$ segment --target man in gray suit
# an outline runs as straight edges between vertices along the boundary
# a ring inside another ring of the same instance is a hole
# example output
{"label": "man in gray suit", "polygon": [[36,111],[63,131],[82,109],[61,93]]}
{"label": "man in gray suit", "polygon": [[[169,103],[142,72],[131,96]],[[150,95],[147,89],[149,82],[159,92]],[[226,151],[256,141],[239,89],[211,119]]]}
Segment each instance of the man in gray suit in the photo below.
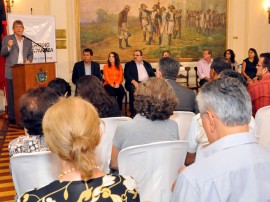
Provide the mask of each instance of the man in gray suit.
{"label": "man in gray suit", "polygon": [[2,45],[1,51],[1,55],[6,58],[5,69],[5,77],[7,81],[8,91],[8,111],[9,119],[10,123],[15,123],[14,99],[13,88],[12,67],[15,64],[24,64],[31,63],[33,59],[33,57],[32,42],[29,40],[23,37],[24,27],[23,23],[21,20],[17,20],[13,22],[13,30],[14,34],[6,36],[3,40]]}
{"label": "man in gray suit", "polygon": [[178,111],[188,111],[195,112],[195,93],[191,90],[176,83],[176,79],[179,72],[180,64],[177,60],[171,57],[164,57],[159,60],[157,75],[159,77],[165,78],[164,79],[171,85],[175,92],[177,99],[178,97],[179,102],[175,110]]}

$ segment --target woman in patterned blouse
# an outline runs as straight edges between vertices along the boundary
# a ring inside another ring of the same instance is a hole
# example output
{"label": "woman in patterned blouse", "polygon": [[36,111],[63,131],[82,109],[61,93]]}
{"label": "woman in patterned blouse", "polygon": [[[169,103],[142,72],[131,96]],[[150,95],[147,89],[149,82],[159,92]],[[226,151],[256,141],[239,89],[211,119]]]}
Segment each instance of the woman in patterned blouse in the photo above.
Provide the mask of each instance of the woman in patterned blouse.
{"label": "woman in patterned blouse", "polygon": [[28,153],[35,152],[44,151],[48,150],[45,143],[43,134],[42,129],[42,119],[47,109],[58,100],[60,96],[58,94],[55,90],[48,87],[40,87],[35,89],[31,89],[23,95],[20,99],[20,105],[21,121],[22,125],[25,129],[26,134],[15,139],[10,142],[8,147],[10,156],[11,158],[14,154],[21,153]]}
{"label": "woman in patterned blouse", "polygon": [[78,97],[71,97],[61,100],[46,111],[43,121],[43,129],[46,142],[51,151],[59,156],[62,167],[62,172],[59,176],[59,180],[53,182],[42,188],[25,193],[20,199],[20,201],[28,202],[33,201],[95,201],[104,202],[108,201],[119,202],[135,202],[140,201],[138,193],[136,189],[137,185],[136,181],[130,177],[117,175],[107,175],[98,168],[95,161],[95,149],[99,142],[101,137],[100,122],[96,109],[88,102]]}

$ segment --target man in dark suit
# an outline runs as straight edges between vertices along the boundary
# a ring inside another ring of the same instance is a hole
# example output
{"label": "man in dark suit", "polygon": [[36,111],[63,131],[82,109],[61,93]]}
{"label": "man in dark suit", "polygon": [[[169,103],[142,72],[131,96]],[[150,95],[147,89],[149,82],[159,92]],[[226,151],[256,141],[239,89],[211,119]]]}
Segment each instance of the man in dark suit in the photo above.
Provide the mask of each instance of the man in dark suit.
{"label": "man in dark suit", "polygon": [[155,77],[155,74],[152,68],[151,64],[143,60],[143,54],[141,50],[135,50],[134,53],[134,59],[131,61],[125,64],[124,73],[125,83],[125,87],[128,92],[129,90],[129,98],[131,117],[135,116],[136,113],[134,107],[134,93],[136,88],[138,88],[139,83],[144,80],[149,78],[150,77]]}
{"label": "man in dark suit", "polygon": [[8,108],[9,122],[11,123],[15,123],[14,99],[13,87],[12,66],[15,64],[24,64],[31,63],[33,59],[33,57],[32,42],[29,40],[23,37],[24,27],[23,23],[21,20],[17,20],[13,22],[13,30],[14,34],[6,36],[3,40],[1,51],[1,55],[6,58],[5,69],[5,77],[7,81],[8,89]]}
{"label": "man in dark suit", "polygon": [[100,73],[100,64],[92,61],[93,52],[91,49],[87,48],[83,50],[83,60],[79,62],[76,62],[74,65],[72,76],[72,82],[76,85],[77,80],[82,76],[87,75],[91,75],[95,76],[101,80],[102,80],[102,77]]}
{"label": "man in dark suit", "polygon": [[169,57],[164,57],[159,60],[159,68],[157,72],[157,76],[161,77],[167,80],[167,81],[172,87],[173,88],[177,98],[178,98],[179,102],[175,110],[178,111],[188,111],[195,112],[195,93],[191,90],[176,83],[176,79],[179,72],[180,64],[176,59]]}

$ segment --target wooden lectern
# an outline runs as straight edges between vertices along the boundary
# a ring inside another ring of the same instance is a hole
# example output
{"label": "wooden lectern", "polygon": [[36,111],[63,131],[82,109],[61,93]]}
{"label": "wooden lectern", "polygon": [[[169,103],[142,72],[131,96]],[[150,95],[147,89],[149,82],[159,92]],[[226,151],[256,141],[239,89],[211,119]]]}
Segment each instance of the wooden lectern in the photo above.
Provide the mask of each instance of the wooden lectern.
{"label": "wooden lectern", "polygon": [[47,86],[50,81],[54,79],[56,74],[55,71],[55,63],[53,62],[50,62],[46,63],[40,63],[20,64],[14,65],[13,68],[12,72],[13,76],[13,80],[14,102],[14,106],[16,121],[17,124],[19,124],[20,119],[19,104],[19,100],[22,95],[29,89],[31,88],[35,88],[41,86]]}

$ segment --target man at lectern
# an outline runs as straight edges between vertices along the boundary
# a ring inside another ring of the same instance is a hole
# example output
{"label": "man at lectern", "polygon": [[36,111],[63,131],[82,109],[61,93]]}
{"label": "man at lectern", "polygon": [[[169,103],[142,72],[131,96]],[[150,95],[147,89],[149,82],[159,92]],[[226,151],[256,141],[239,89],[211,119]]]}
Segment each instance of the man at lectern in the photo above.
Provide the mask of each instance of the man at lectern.
{"label": "man at lectern", "polygon": [[24,64],[31,63],[33,59],[32,41],[28,40],[23,37],[24,27],[23,23],[21,20],[17,20],[13,22],[13,30],[14,34],[4,37],[2,44],[1,53],[2,56],[6,58],[5,69],[5,77],[7,81],[8,91],[8,108],[9,122],[11,123],[15,123],[14,99],[13,88],[12,67],[13,65],[18,64]]}

